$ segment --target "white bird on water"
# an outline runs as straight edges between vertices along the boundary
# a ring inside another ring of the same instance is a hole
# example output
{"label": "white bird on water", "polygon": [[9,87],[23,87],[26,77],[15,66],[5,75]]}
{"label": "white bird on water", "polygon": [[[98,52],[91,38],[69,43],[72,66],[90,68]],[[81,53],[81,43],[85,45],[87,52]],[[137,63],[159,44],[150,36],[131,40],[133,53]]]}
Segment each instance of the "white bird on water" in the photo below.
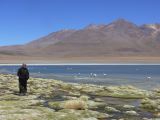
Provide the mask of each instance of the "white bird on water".
{"label": "white bird on water", "polygon": [[148,75],[147,79],[151,79],[150,75],[149,77]]}
{"label": "white bird on water", "polygon": [[97,75],[98,74],[93,74],[93,77],[96,77]]}

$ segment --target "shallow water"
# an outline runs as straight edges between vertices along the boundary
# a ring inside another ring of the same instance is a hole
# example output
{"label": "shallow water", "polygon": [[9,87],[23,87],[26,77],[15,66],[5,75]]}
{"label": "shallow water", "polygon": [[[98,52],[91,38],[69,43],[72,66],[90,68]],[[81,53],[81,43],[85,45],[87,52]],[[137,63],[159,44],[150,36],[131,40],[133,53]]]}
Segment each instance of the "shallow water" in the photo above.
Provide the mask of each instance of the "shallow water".
{"label": "shallow water", "polygon": [[[88,83],[100,85],[131,85],[144,89],[153,89],[159,87],[160,87],[160,65],[46,65],[40,66],[42,65],[37,66],[31,65],[33,66],[28,66],[30,73],[32,77],[38,77],[56,79],[61,80],[66,82],[83,83]],[[8,66],[2,65],[4,66],[0,66],[0,73],[7,73],[16,74],[17,70],[20,67],[15,65],[13,66]]]}

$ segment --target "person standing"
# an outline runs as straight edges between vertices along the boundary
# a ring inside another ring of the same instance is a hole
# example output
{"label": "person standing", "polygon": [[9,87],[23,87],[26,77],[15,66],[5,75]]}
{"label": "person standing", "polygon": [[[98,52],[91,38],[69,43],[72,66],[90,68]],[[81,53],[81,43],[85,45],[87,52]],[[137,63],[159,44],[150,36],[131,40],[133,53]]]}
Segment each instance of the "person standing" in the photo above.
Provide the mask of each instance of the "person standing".
{"label": "person standing", "polygon": [[18,70],[17,75],[19,78],[19,91],[20,95],[26,95],[27,91],[27,82],[29,78],[29,72],[27,68],[27,65],[23,63],[22,65]]}

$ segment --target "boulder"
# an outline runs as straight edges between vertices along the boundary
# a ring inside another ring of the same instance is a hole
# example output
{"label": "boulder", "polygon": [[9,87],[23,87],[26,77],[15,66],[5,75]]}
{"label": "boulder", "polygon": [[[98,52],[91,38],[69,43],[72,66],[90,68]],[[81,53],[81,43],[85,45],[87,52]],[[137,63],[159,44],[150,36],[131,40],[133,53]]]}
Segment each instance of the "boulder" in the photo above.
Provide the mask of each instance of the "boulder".
{"label": "boulder", "polygon": [[135,111],[126,111],[125,114],[134,116],[138,116],[139,114]]}
{"label": "boulder", "polygon": [[113,113],[111,112],[116,113],[118,112],[119,113],[122,111],[117,110],[117,109],[112,107],[106,106],[105,109],[106,112],[110,112]]}

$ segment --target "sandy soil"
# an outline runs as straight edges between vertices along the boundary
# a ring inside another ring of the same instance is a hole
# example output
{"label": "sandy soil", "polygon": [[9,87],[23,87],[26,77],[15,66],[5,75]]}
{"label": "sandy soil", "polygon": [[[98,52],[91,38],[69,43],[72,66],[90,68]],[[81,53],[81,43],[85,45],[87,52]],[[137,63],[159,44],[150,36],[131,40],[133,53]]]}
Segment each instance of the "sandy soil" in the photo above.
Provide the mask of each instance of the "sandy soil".
{"label": "sandy soil", "polygon": [[160,57],[153,57],[147,56],[143,57],[139,56],[117,57],[98,57],[65,57],[61,58],[51,57],[40,57],[22,56],[14,56],[0,55],[0,64],[20,64],[24,62],[30,64],[160,64]]}

